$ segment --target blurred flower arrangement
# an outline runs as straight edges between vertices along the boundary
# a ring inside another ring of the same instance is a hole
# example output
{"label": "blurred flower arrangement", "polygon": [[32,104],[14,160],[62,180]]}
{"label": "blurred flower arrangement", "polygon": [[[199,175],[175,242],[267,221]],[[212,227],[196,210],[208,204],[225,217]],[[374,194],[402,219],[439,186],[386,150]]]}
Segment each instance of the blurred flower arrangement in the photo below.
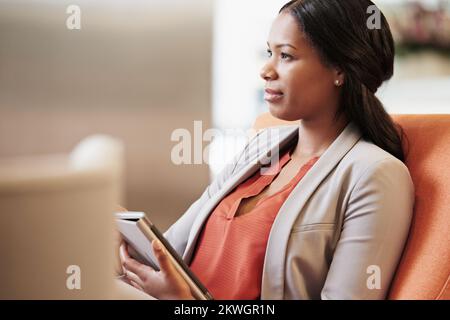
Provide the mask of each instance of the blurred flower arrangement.
{"label": "blurred flower arrangement", "polygon": [[395,7],[391,7],[387,10],[386,15],[391,27],[395,41],[397,54],[402,55],[425,50],[443,53],[450,58],[450,0],[438,0],[434,1],[434,5],[430,7],[428,2],[415,0],[401,3]]}

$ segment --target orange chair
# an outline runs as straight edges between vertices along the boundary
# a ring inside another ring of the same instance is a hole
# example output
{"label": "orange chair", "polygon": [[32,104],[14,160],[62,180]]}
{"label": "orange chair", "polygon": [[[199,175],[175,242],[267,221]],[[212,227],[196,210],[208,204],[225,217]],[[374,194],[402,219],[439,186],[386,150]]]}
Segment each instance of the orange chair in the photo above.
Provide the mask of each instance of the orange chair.
{"label": "orange chair", "polygon": [[[450,292],[450,185],[450,171],[447,166],[450,162],[450,114],[448,115],[393,115],[394,120],[402,127],[407,137],[407,144],[405,144],[406,162],[411,174],[415,187],[415,197],[414,215],[409,235],[404,252],[389,292],[388,299],[439,299],[450,300]],[[267,127],[278,125],[285,125],[294,123],[273,118],[269,113],[264,113],[256,119],[253,128],[257,130]]]}

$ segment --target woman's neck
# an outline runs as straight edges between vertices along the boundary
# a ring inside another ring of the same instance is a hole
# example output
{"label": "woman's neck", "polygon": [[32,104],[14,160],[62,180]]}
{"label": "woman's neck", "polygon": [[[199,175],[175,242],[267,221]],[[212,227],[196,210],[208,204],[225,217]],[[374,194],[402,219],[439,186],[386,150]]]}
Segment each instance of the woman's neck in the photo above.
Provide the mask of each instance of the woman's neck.
{"label": "woman's neck", "polygon": [[292,154],[292,158],[309,158],[321,155],[332,143],[339,135],[347,125],[348,121],[345,116],[341,115],[337,121],[333,118],[324,118],[308,120],[304,119],[301,120],[299,126],[299,139],[296,148]]}

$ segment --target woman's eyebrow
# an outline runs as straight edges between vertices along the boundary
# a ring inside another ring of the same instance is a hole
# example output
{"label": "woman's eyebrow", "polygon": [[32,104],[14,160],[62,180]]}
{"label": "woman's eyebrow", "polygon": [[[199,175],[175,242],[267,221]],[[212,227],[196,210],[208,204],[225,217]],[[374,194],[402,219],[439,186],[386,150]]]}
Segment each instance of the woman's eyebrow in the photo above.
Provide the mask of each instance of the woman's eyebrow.
{"label": "woman's eyebrow", "polygon": [[[275,48],[279,48],[287,46],[288,47],[290,47],[294,49],[298,49],[296,47],[288,43],[281,43],[283,44],[279,44],[275,45]],[[270,49],[270,45],[268,41],[267,44]]]}

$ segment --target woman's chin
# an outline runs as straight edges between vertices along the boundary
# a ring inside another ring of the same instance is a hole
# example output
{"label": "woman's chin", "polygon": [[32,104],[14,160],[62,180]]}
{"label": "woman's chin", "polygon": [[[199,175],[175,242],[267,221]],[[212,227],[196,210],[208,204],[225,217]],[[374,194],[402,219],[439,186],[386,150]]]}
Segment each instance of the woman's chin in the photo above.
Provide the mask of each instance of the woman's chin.
{"label": "woman's chin", "polygon": [[286,121],[294,121],[299,119],[292,119],[292,117],[283,105],[277,104],[268,103],[269,107],[269,111],[272,116],[278,119]]}
{"label": "woman's chin", "polygon": [[275,104],[268,102],[269,111],[273,117],[280,118],[280,116],[282,117],[285,113],[285,109],[282,105],[276,104]]}

